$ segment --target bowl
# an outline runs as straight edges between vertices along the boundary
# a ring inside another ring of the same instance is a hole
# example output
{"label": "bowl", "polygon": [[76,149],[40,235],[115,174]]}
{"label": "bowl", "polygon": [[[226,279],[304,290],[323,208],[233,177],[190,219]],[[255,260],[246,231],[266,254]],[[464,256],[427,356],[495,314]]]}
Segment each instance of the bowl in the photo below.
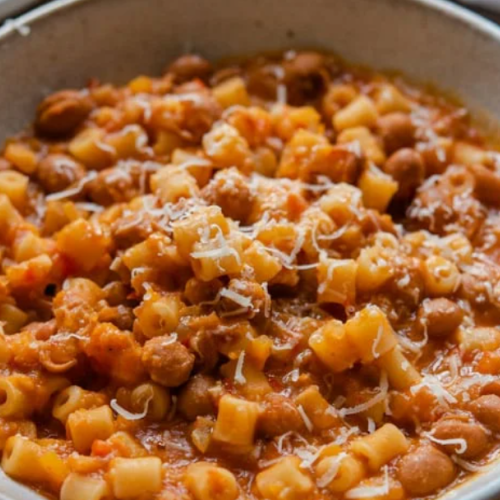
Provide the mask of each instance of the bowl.
{"label": "bowl", "polygon": [[[444,0],[254,0],[209,0],[58,0],[35,9],[0,29],[0,141],[32,121],[34,108],[43,96],[56,89],[84,85],[88,78],[95,76],[104,81],[123,82],[139,74],[158,74],[169,60],[182,53],[196,51],[211,59],[295,47],[324,49],[337,52],[347,59],[380,70],[396,70],[419,82],[432,82],[455,93],[486,123],[495,123],[495,117],[500,117],[500,93],[494,90],[500,78],[500,28],[479,16]],[[442,499],[481,500],[500,498],[500,463],[445,495]],[[9,480],[0,472],[0,500],[31,500],[41,498]]]}

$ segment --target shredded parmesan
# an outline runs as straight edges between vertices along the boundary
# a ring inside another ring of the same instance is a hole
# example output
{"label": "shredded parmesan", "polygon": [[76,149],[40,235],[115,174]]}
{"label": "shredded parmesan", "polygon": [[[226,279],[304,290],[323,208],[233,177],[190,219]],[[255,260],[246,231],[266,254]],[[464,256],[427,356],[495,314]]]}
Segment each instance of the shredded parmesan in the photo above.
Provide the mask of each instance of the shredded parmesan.
{"label": "shredded parmesan", "polygon": [[317,479],[316,483],[319,488],[323,488],[327,486],[334,480],[337,475],[340,466],[343,460],[347,455],[344,451],[338,454],[340,455],[335,456],[333,460],[331,460],[331,464],[327,471],[321,476]]}
{"label": "shredded parmesan", "polygon": [[243,367],[245,356],[245,352],[241,351],[238,358],[236,365],[234,377],[235,382],[241,385],[245,384],[246,383],[246,379],[244,375],[243,374]]}
{"label": "shredded parmesan", "polygon": [[341,408],[339,411],[340,416],[343,417],[363,412],[383,401],[387,398],[388,390],[388,380],[387,375],[384,370],[381,375],[379,392],[372,398],[365,402],[350,408]]}
{"label": "shredded parmesan", "polygon": [[222,288],[220,291],[220,296],[225,297],[231,300],[235,303],[239,305],[243,308],[251,307],[252,303],[251,298],[242,295],[227,288]]}
{"label": "shredded parmesan", "polygon": [[85,185],[97,177],[97,173],[94,171],[90,171],[87,175],[82,178],[75,187],[62,191],[51,194],[45,197],[47,201],[54,201],[62,199],[68,198],[75,195],[80,193]]}
{"label": "shredded parmesan", "polygon": [[379,358],[380,354],[377,350],[378,346],[379,346],[383,333],[383,327],[384,326],[380,325],[377,332],[377,335],[372,345],[372,354],[374,358],[375,359]]}
{"label": "shredded parmesan", "polygon": [[390,489],[388,467],[384,465],[384,483],[380,486],[360,486],[347,491],[345,498],[349,499],[368,498],[372,498],[381,496],[389,494]]}
{"label": "shredded parmesan", "polygon": [[367,420],[367,429],[370,434],[376,431],[376,426],[375,422],[372,418],[368,417]]}
{"label": "shredded parmesan", "polygon": [[133,421],[142,419],[146,416],[149,409],[149,403],[153,398],[151,395],[145,402],[144,408],[142,412],[138,413],[134,413],[130,412],[121,406],[119,404],[116,399],[112,399],[110,403],[110,407],[119,415],[126,419],[126,420]]}
{"label": "shredded parmesan", "polygon": [[307,415],[302,405],[298,405],[297,408],[301,417],[304,422],[305,425],[309,432],[313,432],[314,427],[311,421]]}
{"label": "shredded parmesan", "polygon": [[458,449],[456,451],[457,454],[464,454],[467,449],[467,444],[466,440],[461,438],[445,439],[439,439],[435,437],[432,434],[428,433],[423,435],[433,442],[442,445],[458,445]]}
{"label": "shredded parmesan", "polygon": [[422,387],[426,387],[434,394],[436,398],[443,406],[447,406],[449,404],[457,403],[457,399],[444,388],[441,383],[437,377],[430,375],[425,375],[420,383],[415,385],[410,388],[411,394],[416,394]]}
{"label": "shredded parmesan", "polygon": [[469,472],[473,472],[484,471],[488,468],[486,467],[477,465],[470,462],[462,459],[454,455],[451,456],[451,457],[453,461],[463,469]]}

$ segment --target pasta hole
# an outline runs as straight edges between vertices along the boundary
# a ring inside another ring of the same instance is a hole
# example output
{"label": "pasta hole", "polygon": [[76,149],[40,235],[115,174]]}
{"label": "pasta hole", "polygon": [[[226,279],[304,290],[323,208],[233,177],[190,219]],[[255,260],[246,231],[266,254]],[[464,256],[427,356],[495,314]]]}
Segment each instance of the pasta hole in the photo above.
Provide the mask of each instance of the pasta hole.
{"label": "pasta hole", "polygon": [[8,396],[6,391],[2,389],[0,389],[0,405],[4,405],[7,402]]}

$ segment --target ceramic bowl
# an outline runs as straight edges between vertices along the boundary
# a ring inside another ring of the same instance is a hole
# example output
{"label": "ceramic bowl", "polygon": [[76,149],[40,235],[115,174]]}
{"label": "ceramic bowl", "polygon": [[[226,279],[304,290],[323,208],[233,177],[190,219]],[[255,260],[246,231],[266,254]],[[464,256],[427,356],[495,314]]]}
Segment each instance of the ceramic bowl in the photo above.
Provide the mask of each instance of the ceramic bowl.
{"label": "ceramic bowl", "polygon": [[[0,29],[0,141],[32,121],[34,108],[43,96],[56,89],[84,85],[89,77],[120,83],[139,74],[158,74],[170,59],[187,51],[196,51],[211,59],[288,48],[316,48],[334,51],[351,61],[382,70],[396,70],[420,82],[432,82],[459,95],[472,110],[487,120],[500,116],[500,92],[496,89],[500,78],[500,29],[491,22],[443,0],[206,0],[59,0],[33,10],[14,23]],[[500,467],[492,467],[442,498],[465,500],[500,499]],[[0,475],[0,500],[32,500],[38,497]]]}

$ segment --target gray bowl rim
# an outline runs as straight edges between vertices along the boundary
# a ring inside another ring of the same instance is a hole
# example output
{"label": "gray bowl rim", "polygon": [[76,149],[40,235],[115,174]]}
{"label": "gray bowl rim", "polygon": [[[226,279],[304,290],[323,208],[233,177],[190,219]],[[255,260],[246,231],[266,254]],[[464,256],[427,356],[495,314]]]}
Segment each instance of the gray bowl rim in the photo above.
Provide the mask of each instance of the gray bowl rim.
{"label": "gray bowl rim", "polygon": [[[453,3],[448,0],[400,0],[414,5],[424,10],[430,10],[444,17],[451,18],[463,24],[469,29],[497,42],[500,50],[500,26],[488,19],[464,6]],[[76,7],[84,3],[96,2],[99,0],[52,0],[47,3],[32,8],[22,15],[7,19],[0,27],[0,45],[12,36],[21,35],[22,27],[29,27],[50,16]],[[447,492],[437,500],[500,500],[500,458],[497,464],[498,474],[495,479],[481,487],[479,491],[466,493],[462,496],[460,492],[462,486]],[[0,491],[0,500],[2,500],[4,493]],[[27,488],[29,492],[36,495],[36,492]],[[491,472],[491,466],[483,473]],[[21,489],[26,489],[25,485],[19,485]],[[469,480],[474,482],[474,476]],[[40,500],[45,497],[40,496]]]}

